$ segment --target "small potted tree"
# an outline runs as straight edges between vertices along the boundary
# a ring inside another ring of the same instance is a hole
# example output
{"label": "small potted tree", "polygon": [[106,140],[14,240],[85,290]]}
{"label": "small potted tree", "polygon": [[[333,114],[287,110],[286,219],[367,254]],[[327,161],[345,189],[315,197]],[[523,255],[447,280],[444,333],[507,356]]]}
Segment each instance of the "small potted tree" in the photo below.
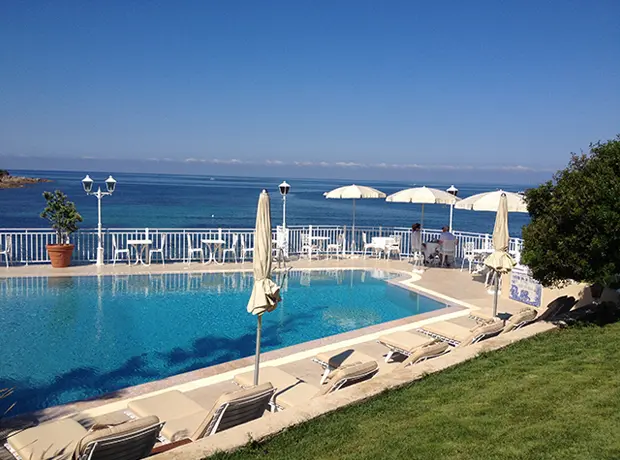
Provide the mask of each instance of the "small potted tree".
{"label": "small potted tree", "polygon": [[77,223],[83,221],[73,202],[69,201],[67,196],[58,189],[54,192],[44,192],[43,197],[47,200],[47,205],[41,214],[41,217],[48,220],[56,233],[56,244],[47,244],[46,247],[50,257],[51,263],[54,268],[64,268],[70,265],[74,245],[69,243],[69,236],[78,229]]}

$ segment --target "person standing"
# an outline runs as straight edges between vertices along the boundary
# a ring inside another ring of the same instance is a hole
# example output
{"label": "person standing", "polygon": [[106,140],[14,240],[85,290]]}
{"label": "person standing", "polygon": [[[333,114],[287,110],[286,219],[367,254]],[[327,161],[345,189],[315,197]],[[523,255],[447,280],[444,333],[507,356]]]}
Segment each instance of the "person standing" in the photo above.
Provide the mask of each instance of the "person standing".
{"label": "person standing", "polygon": [[412,253],[418,252],[422,252],[422,244],[421,223],[416,223],[412,225],[412,232],[411,247]]}
{"label": "person standing", "polygon": [[443,241],[456,241],[456,239],[455,235],[450,232],[448,227],[447,226],[443,226],[442,228],[442,232],[439,238],[440,245]]}
{"label": "person standing", "polygon": [[456,250],[456,246],[458,242],[455,235],[450,232],[448,226],[442,227],[442,232],[439,238],[439,250],[441,257],[441,261],[443,265],[444,261],[448,267],[454,260]]}

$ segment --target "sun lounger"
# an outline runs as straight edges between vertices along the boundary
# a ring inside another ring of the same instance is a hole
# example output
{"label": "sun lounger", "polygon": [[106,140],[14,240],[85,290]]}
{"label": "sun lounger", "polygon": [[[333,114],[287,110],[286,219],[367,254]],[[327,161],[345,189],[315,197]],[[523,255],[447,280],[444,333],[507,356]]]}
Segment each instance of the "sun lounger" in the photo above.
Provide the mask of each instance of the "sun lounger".
{"label": "sun lounger", "polygon": [[[265,367],[260,369],[259,378],[259,383],[263,381],[270,381],[277,389],[273,403],[278,411],[308,402],[314,398],[330,394],[342,388],[370,378],[379,370],[375,360],[364,363],[354,363],[340,368],[328,376],[327,383],[319,389],[275,367]],[[253,384],[254,372],[248,372],[234,377],[234,382],[242,387],[246,387]]]}
{"label": "sun lounger", "polygon": [[505,334],[513,330],[521,329],[520,328],[535,321],[537,317],[537,311],[532,308],[525,308],[510,317],[505,323],[504,328],[500,334]]}
{"label": "sun lounger", "polygon": [[381,337],[376,341],[390,349],[385,358],[386,363],[390,361],[394,354],[399,354],[403,355],[407,358],[401,363],[401,367],[405,367],[446,353],[449,349],[449,344],[445,342],[426,336],[422,336],[408,331],[398,331]]}
{"label": "sun lounger", "polygon": [[449,321],[444,321],[431,324],[416,330],[419,332],[448,343],[454,346],[465,346],[497,335],[504,329],[504,322],[500,320],[499,320],[476,326],[470,329],[464,326],[459,325]]}
{"label": "sun lounger", "polygon": [[152,416],[136,420],[129,421],[115,425],[95,425],[91,430],[87,430],[75,420],[68,418],[39,425],[14,434],[9,435],[5,446],[13,455],[16,459],[27,460],[101,460],[105,459],[124,460],[137,460],[148,456],[151,452],[163,425],[156,416]]}
{"label": "sun lounger", "polygon": [[218,399],[210,409],[204,407],[180,391],[173,390],[154,396],[133,401],[128,404],[129,411],[137,416],[144,417],[151,415],[156,415],[166,422],[161,433],[169,442],[175,442],[185,439],[196,440],[261,417],[273,397],[275,390],[271,384],[267,382],[259,386],[224,394]]}
{"label": "sun lounger", "polygon": [[348,348],[350,349],[342,349],[334,351],[330,351],[317,354],[312,360],[313,361],[319,364],[325,369],[320,381],[320,385],[324,384],[329,374],[333,371],[341,367],[353,363],[366,362],[370,362],[374,360],[373,358],[358,351]]}

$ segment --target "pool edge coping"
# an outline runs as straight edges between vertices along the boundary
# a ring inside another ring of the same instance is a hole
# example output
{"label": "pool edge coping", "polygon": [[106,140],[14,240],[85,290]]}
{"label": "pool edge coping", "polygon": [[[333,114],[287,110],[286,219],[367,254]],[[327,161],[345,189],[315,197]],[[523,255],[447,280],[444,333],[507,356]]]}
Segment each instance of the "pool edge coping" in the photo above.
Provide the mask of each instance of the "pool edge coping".
{"label": "pool edge coping", "polygon": [[[318,267],[290,268],[295,271],[354,270],[377,270],[401,275],[396,278],[382,281],[422,295],[447,305],[443,308],[374,325],[265,352],[266,359],[260,363],[265,367],[278,366],[313,357],[317,354],[375,340],[383,335],[398,331],[412,330],[428,324],[466,316],[479,307],[415,284],[422,278],[419,274],[396,268],[352,266],[342,267]],[[217,367],[223,367],[249,360],[253,361],[253,355],[184,373],[127,387],[90,398],[58,405],[27,413],[17,415],[6,420],[26,418],[35,418],[42,421],[71,417],[80,414],[87,417],[94,417],[125,409],[128,402],[172,390],[189,391],[230,380],[237,374],[253,370],[253,364],[245,365],[209,376],[199,377],[194,374],[207,372]],[[196,271],[196,273],[248,272],[252,270],[227,270]],[[114,276],[114,274],[84,274],[79,276]],[[362,334],[342,340],[342,336],[360,333]],[[111,402],[112,394],[124,392]],[[315,346],[322,340],[328,340],[328,344]],[[302,348],[302,350],[290,353],[290,348]],[[145,275],[136,273],[122,276],[136,276]],[[370,329],[379,329],[372,332],[362,333]],[[384,327],[395,323],[403,323],[390,327]],[[148,386],[157,386],[157,389],[149,389]],[[126,394],[136,390],[137,394]],[[283,355],[273,358],[269,355]],[[170,274],[179,274],[171,270]],[[48,275],[36,275],[43,278]],[[167,273],[156,273],[161,276]],[[446,312],[449,308],[454,311]]]}

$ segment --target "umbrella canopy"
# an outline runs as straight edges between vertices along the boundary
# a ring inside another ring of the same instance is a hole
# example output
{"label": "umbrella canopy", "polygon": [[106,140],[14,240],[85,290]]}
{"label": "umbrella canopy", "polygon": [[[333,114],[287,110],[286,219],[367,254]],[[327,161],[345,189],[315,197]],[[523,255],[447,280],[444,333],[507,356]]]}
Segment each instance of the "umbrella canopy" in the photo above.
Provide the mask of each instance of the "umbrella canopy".
{"label": "umbrella canopy", "polygon": [[402,190],[391,195],[386,198],[386,201],[391,202],[419,203],[420,204],[454,204],[460,199],[447,192],[442,190],[423,186]]}
{"label": "umbrella canopy", "polygon": [[280,300],[280,288],[271,280],[272,260],[272,238],[269,194],[263,190],[259,197],[256,220],[256,225],[254,239],[254,256],[253,261],[254,283],[250,299],[247,306],[247,312],[258,316],[257,323],[257,331],[255,365],[254,384],[258,385],[258,374],[260,358],[260,343],[262,316],[265,312],[270,312],[274,310]]}
{"label": "umbrella canopy", "polygon": [[422,204],[422,213],[421,222],[423,226],[424,214],[424,204],[444,204],[453,205],[461,199],[447,192],[442,190],[423,186],[402,190],[391,195],[386,198],[387,202],[413,203]]}
{"label": "umbrella canopy", "polygon": [[495,281],[494,303],[493,310],[493,316],[496,316],[499,285],[499,275],[511,271],[516,264],[515,260],[508,254],[509,244],[508,217],[508,198],[505,192],[500,197],[498,205],[494,230],[493,235],[493,242],[494,252],[484,260],[484,264],[496,272]]}
{"label": "umbrella canopy", "polygon": [[489,211],[496,212],[499,208],[500,201],[503,195],[506,197],[507,205],[507,212],[519,212],[526,213],[528,212],[526,202],[521,194],[499,190],[498,191],[488,192],[477,194],[466,198],[456,203],[455,208],[460,209],[464,209],[478,211]]}
{"label": "umbrella canopy", "polygon": [[352,184],[352,185],[340,187],[324,193],[324,197],[331,199],[354,199],[381,198],[385,198],[386,194],[376,189],[371,187]]}
{"label": "umbrella canopy", "polygon": [[340,187],[324,193],[324,196],[329,199],[353,199],[353,210],[352,227],[351,250],[355,250],[355,200],[360,199],[372,199],[385,198],[386,194],[376,189],[371,187],[352,184],[352,185]]}

